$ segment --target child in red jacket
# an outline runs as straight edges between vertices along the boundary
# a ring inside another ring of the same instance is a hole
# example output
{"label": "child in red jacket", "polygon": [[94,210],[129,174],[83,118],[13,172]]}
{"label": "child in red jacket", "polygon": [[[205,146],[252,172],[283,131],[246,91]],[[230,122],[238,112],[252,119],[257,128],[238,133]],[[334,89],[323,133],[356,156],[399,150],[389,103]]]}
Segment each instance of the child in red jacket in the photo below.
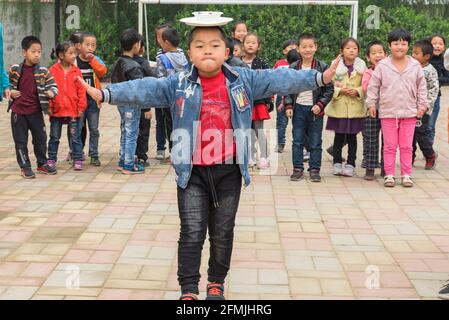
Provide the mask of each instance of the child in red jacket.
{"label": "child in red jacket", "polygon": [[65,42],[57,45],[56,50],[56,56],[60,60],[49,69],[54,77],[59,89],[59,95],[51,102],[49,110],[50,120],[51,125],[50,130],[50,138],[48,146],[48,165],[56,169],[57,155],[60,141],[62,126],[64,124],[68,124],[69,128],[71,145],[74,162],[74,171],[82,171],[82,159],[81,128],[81,123],[80,118],[85,111],[87,106],[86,91],[76,79],[79,76],[83,77],[80,69],[74,65],[76,57],[76,50],[74,44],[70,42]]}

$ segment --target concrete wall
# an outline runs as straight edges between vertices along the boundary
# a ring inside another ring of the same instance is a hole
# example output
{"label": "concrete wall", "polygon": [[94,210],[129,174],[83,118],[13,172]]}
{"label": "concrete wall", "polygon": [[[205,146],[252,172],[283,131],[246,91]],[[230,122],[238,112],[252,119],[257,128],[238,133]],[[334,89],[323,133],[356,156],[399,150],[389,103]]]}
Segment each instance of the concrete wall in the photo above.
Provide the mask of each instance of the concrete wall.
{"label": "concrete wall", "polygon": [[41,4],[41,17],[42,31],[38,36],[32,29],[31,17],[29,15],[27,24],[19,23],[16,14],[13,3],[9,4],[2,4],[0,8],[0,21],[3,26],[3,37],[4,59],[5,67],[8,68],[12,64],[22,62],[22,57],[21,42],[22,38],[28,35],[35,35],[41,39],[43,46],[43,52],[41,60],[41,66],[48,66],[51,62],[50,54],[55,45],[55,29],[54,6],[53,4]]}

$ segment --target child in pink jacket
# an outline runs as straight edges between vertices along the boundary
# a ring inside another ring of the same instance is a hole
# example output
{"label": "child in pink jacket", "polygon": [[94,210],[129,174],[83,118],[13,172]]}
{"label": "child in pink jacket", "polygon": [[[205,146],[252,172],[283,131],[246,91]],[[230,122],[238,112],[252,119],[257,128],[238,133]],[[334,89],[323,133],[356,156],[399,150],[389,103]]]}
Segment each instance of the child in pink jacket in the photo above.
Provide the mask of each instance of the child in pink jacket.
{"label": "child in pink jacket", "polygon": [[366,103],[371,117],[375,117],[378,111],[381,122],[381,127],[384,140],[384,167],[386,176],[384,182],[385,187],[395,187],[395,181],[394,177],[396,161],[396,151],[399,145],[402,182],[403,187],[414,187],[411,179],[412,169],[412,148],[414,132],[417,118],[421,118],[428,109],[426,81],[420,63],[407,54],[411,40],[411,36],[409,32],[403,29],[396,29],[387,36],[391,52],[389,57],[379,62],[369,83]]}

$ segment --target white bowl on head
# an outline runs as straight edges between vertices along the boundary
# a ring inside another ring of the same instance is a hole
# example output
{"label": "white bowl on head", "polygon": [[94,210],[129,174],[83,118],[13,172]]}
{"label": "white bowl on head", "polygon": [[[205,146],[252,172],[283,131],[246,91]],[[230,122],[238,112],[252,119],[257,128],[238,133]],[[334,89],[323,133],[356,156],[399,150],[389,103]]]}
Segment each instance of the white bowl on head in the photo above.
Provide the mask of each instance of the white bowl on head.
{"label": "white bowl on head", "polygon": [[190,26],[201,26],[205,27],[210,26],[221,26],[225,25],[233,20],[233,18],[222,17],[223,12],[213,11],[199,11],[197,12],[193,12],[193,17],[184,18],[180,20],[182,22]]}

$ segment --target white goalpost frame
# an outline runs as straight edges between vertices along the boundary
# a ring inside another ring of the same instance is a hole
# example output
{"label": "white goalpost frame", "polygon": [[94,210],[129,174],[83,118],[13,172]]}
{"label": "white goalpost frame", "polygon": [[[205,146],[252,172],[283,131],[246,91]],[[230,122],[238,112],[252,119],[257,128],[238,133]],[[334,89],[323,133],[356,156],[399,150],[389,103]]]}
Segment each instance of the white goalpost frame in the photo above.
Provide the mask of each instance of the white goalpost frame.
{"label": "white goalpost frame", "polygon": [[324,0],[307,1],[303,0],[139,0],[138,5],[138,29],[140,34],[143,34],[144,25],[145,23],[145,36],[148,46],[148,24],[146,10],[146,4],[164,4],[168,5],[173,4],[210,4],[233,5],[324,5],[347,6],[351,6],[350,30],[349,35],[357,39],[358,35],[358,13],[359,5],[358,0],[351,1],[335,0],[334,1]]}

